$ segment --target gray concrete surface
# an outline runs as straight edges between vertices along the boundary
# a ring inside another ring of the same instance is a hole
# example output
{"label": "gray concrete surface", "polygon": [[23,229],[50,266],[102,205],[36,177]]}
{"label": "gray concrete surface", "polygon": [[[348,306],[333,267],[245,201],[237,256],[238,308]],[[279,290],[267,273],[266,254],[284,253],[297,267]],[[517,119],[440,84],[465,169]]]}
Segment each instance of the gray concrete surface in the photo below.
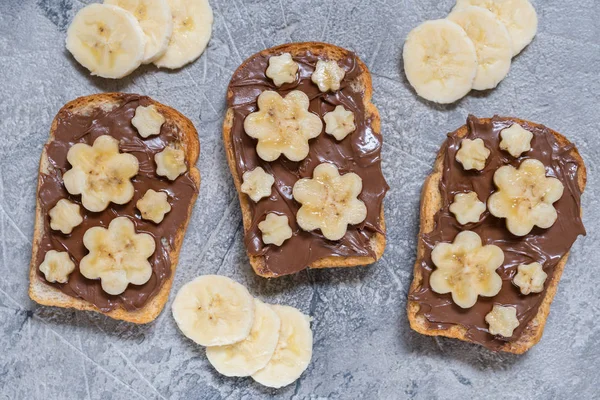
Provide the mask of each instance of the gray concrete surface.
{"label": "gray concrete surface", "polygon": [[[90,77],[64,49],[65,31],[72,16],[89,0],[2,0],[0,7],[0,225],[1,249],[0,278],[0,399],[238,399],[281,398],[406,399],[500,398],[505,399],[586,399],[599,398],[600,332],[598,232],[600,227],[599,180],[600,2],[593,0],[536,0],[540,23],[536,40],[517,58],[507,79],[495,91],[473,94],[452,106],[436,106],[418,99],[407,84],[401,66],[401,47],[408,31],[424,20],[445,17],[454,0],[352,0],[312,1],[210,0],[216,16],[210,47],[198,61],[177,72],[160,71],[148,65],[124,80],[114,81]],[[173,290],[199,274],[220,273],[246,284],[251,293],[266,301],[294,305],[314,317],[314,359],[298,383],[280,390],[264,389],[250,379],[232,379],[219,376],[208,363],[203,350],[180,335],[168,310],[146,327],[117,322],[96,314],[38,306],[27,297],[28,272],[33,226],[38,159],[53,117],[64,103],[76,97],[106,90],[144,93],[189,115],[200,132],[202,149],[199,165],[204,180],[184,244]],[[583,197],[584,219],[589,234],[576,242],[553,305],[542,342],[524,356],[495,354],[468,343],[420,336],[409,329],[404,308],[415,254],[420,189],[446,133],[463,124],[468,112],[480,116],[511,115],[543,123],[565,134],[578,145],[589,170],[588,189]],[[387,251],[381,261],[369,267],[305,272],[269,282],[253,275],[243,248],[239,205],[224,155],[220,130],[225,108],[225,88],[234,69],[252,53],[279,43],[308,40],[328,41],[355,50],[372,70],[376,103],[382,115],[384,173],[392,187],[385,203],[389,231]]]}

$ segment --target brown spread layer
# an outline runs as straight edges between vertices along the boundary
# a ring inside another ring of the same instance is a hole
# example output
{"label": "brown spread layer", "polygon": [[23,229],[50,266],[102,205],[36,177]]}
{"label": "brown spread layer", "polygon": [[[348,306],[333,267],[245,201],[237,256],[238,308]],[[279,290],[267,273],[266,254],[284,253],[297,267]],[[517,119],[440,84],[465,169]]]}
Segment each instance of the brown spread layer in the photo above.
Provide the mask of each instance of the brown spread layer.
{"label": "brown spread layer", "polygon": [[[441,193],[442,207],[435,216],[435,226],[432,232],[424,234],[419,238],[426,250],[420,265],[423,278],[420,288],[410,293],[409,300],[417,302],[420,306],[419,315],[424,315],[431,329],[447,329],[456,324],[466,328],[468,338],[495,351],[508,341],[513,341],[519,338],[528,324],[536,315],[560,260],[568,252],[578,235],[586,235],[580,216],[580,191],[577,179],[578,163],[571,153],[574,145],[562,146],[547,128],[526,124],[521,126],[534,134],[530,151],[515,159],[499,148],[500,131],[513,125],[512,119],[495,117],[488,124],[470,115],[467,122],[468,132],[466,138],[472,139],[481,138],[491,152],[484,171],[465,171],[455,159],[461,141],[456,132],[450,134],[441,150],[444,155],[443,174],[439,187]],[[505,227],[505,220],[494,217],[486,210],[479,222],[461,226],[449,211],[449,207],[457,193],[475,191],[481,201],[485,202],[495,190],[493,179],[494,172],[503,165],[509,164],[518,167],[524,158],[539,159],[546,167],[546,174],[559,179],[564,184],[564,193],[561,199],[554,204],[559,217],[550,229],[534,228],[528,235],[521,237],[514,236]],[[429,277],[435,268],[431,259],[431,250],[438,242],[452,242],[457,234],[465,230],[475,231],[481,237],[483,244],[491,244],[501,247],[505,257],[503,265],[497,270],[503,281],[500,293],[492,298],[479,297],[473,308],[463,309],[453,303],[450,294],[438,294],[432,291],[429,284]],[[543,293],[522,295],[517,286],[511,283],[520,263],[540,262],[548,275]],[[516,307],[519,324],[511,338],[490,335],[484,318],[491,310],[494,304]]]}
{"label": "brown spread layer", "polygon": [[[54,139],[45,146],[50,168],[49,174],[41,173],[38,195],[44,222],[36,262],[39,279],[68,295],[88,301],[104,312],[109,311],[120,306],[130,311],[142,308],[161,288],[172,272],[169,251],[175,247],[177,231],[186,223],[189,207],[199,189],[187,171],[173,182],[155,174],[154,155],[164,149],[167,144],[182,140],[179,128],[168,120],[163,125],[159,135],[143,139],[131,123],[138,105],[147,106],[153,103],[150,98],[136,95],[122,95],[119,106],[109,111],[97,108],[84,115],[62,109],[57,117],[57,125]],[[91,145],[100,135],[109,135],[119,140],[119,148],[121,152],[133,154],[139,160],[139,172],[132,180],[135,192],[132,200],[124,205],[110,204],[106,210],[98,213],[89,212],[81,206],[83,222],[68,235],[50,229],[48,213],[62,197],[81,205],[81,196],[71,196],[63,185],[62,176],[70,167],[67,161],[67,152],[75,142]],[[148,233],[155,238],[156,250],[149,259],[153,272],[147,284],[137,286],[130,284],[120,296],[109,295],[102,290],[99,280],[90,280],[82,276],[78,268],[79,262],[88,252],[81,241],[87,229],[96,226],[108,227],[111,220],[124,215],[133,221],[137,232]],[[39,269],[47,251],[52,250],[67,251],[76,264],[76,268],[65,284],[47,282]],[[169,196],[168,200],[172,208],[159,225],[142,219],[135,205],[148,189],[165,191]]]}
{"label": "brown spread layer", "polygon": [[[359,88],[358,79],[365,73],[354,54],[349,52],[337,63],[347,72],[339,91],[322,93],[310,79],[319,58],[309,51],[292,57],[300,65],[296,81],[277,88],[265,74],[270,55],[257,54],[245,62],[235,73],[229,87],[231,95],[228,100],[228,106],[234,110],[232,139],[238,177],[242,182],[242,174],[259,166],[275,177],[275,183],[270,197],[256,203],[249,201],[252,218],[251,226],[245,232],[245,244],[250,255],[264,256],[266,269],[275,275],[285,275],[300,271],[313,262],[322,258],[335,256],[344,257],[355,256],[376,258],[369,242],[376,232],[382,232],[380,218],[383,200],[388,188],[382,173],[380,156],[382,141],[381,135],[372,128],[371,114],[365,112],[364,94]],[[318,137],[309,141],[310,149],[308,157],[300,162],[289,161],[283,155],[275,162],[266,162],[259,158],[256,152],[257,141],[244,132],[243,121],[249,114],[258,110],[257,98],[264,90],[275,90],[283,96],[293,90],[302,90],[310,99],[309,110],[321,117],[340,104],[354,113],[356,130],[340,142],[323,131]],[[293,184],[300,178],[311,177],[315,167],[324,162],[334,163],[342,173],[354,172],[362,178],[363,189],[359,197],[367,206],[367,216],[365,221],[359,225],[349,226],[346,235],[338,241],[326,240],[319,231],[307,232],[300,229],[296,222],[295,216],[300,206],[292,197]],[[287,216],[294,235],[280,247],[263,244],[258,226],[270,211]]]}

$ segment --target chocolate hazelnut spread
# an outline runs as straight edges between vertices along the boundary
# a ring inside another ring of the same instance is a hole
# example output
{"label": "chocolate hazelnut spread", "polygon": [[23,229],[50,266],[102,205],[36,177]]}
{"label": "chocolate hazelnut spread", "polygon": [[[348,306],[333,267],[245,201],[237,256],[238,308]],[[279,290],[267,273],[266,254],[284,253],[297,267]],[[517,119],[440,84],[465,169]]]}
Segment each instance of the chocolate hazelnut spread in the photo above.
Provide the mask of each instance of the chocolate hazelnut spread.
{"label": "chocolate hazelnut spread", "polygon": [[[275,275],[285,275],[300,271],[316,260],[326,257],[376,257],[369,241],[376,232],[383,233],[381,217],[382,202],[388,188],[381,170],[381,154],[382,136],[372,128],[373,115],[365,110],[363,90],[358,80],[367,72],[354,54],[349,52],[336,62],[346,71],[339,91],[322,93],[310,79],[319,57],[308,50],[302,54],[293,56],[293,60],[300,65],[295,81],[278,87],[265,75],[270,54],[260,53],[247,60],[234,74],[229,87],[228,106],[233,109],[232,142],[238,178],[242,181],[242,174],[257,167],[261,167],[275,178],[271,196],[258,202],[249,201],[252,221],[245,233],[245,245],[250,255],[264,256],[266,270]],[[282,155],[276,161],[266,162],[258,157],[256,150],[257,141],[246,134],[243,125],[244,120],[249,114],[258,110],[257,99],[264,90],[274,90],[284,96],[293,90],[300,90],[309,96],[310,102],[309,110],[322,118],[325,113],[333,111],[338,104],[354,113],[356,130],[340,141],[322,131],[318,137],[309,141],[310,149],[308,156],[300,162],[292,162]],[[318,231],[307,232],[299,228],[295,216],[300,206],[292,197],[292,187],[299,178],[311,177],[315,166],[328,161],[337,166],[341,174],[354,172],[362,178],[363,189],[358,198],[367,205],[367,217],[360,225],[349,226],[344,238],[337,241],[329,241]],[[271,212],[287,216],[294,235],[280,246],[264,245],[257,225]]]}
{"label": "chocolate hazelnut spread", "polygon": [[[462,139],[455,133],[450,133],[441,150],[443,156],[443,174],[439,185],[442,207],[435,216],[434,230],[419,237],[426,251],[419,264],[423,277],[420,287],[409,294],[409,301],[416,302],[420,307],[418,314],[424,316],[431,329],[447,329],[456,324],[466,328],[469,339],[496,351],[508,341],[515,341],[520,337],[527,325],[536,315],[560,261],[567,253],[578,236],[586,233],[580,217],[580,201],[581,191],[578,185],[578,162],[572,155],[573,145],[562,145],[548,128],[522,123],[523,128],[533,133],[530,150],[516,159],[500,149],[500,132],[514,123],[510,118],[494,117],[489,123],[470,116],[467,121],[468,133],[465,138],[472,139],[481,138],[491,152],[483,171],[465,171],[455,157]],[[528,158],[540,160],[546,166],[546,175],[559,179],[564,185],[564,194],[554,205],[558,215],[557,221],[548,229],[535,228],[528,234],[521,237],[512,235],[507,229],[505,220],[494,217],[486,209],[479,222],[460,225],[448,208],[457,193],[475,191],[481,201],[485,202],[496,189],[493,183],[494,172],[500,167],[507,164],[518,167],[523,160]],[[504,253],[504,264],[496,270],[503,280],[501,291],[496,296],[489,298],[480,296],[473,307],[464,309],[454,304],[450,294],[439,294],[432,291],[429,282],[430,275],[435,268],[431,259],[431,253],[434,246],[441,242],[452,242],[458,233],[465,230],[474,231],[481,237],[483,244],[492,244],[500,247]],[[484,317],[491,311],[494,304],[516,307],[519,324],[510,338],[490,335]],[[523,295],[512,281],[517,272],[518,264],[539,262],[548,275],[543,292]]]}
{"label": "chocolate hazelnut spread", "polygon": [[[104,312],[120,307],[130,311],[141,308],[159,292],[165,282],[173,274],[169,252],[175,247],[178,233],[186,224],[192,204],[199,189],[188,171],[173,181],[156,175],[154,155],[163,150],[168,144],[182,141],[178,126],[168,120],[163,125],[159,135],[143,139],[131,124],[137,107],[153,104],[150,98],[136,95],[122,94],[117,106],[111,109],[96,108],[86,113],[75,113],[63,108],[56,117],[57,124],[53,139],[45,146],[49,167],[49,173],[39,173],[38,201],[44,221],[35,262],[39,279],[68,295],[88,301]],[[139,172],[132,180],[135,192],[131,201],[124,205],[110,204],[103,212],[91,213],[81,206],[83,221],[68,236],[51,229],[48,213],[60,199],[64,198],[81,205],[81,196],[71,196],[63,185],[62,176],[70,167],[66,155],[73,144],[84,143],[91,145],[100,135],[109,135],[119,140],[119,151],[135,155],[139,162]],[[83,234],[90,228],[96,226],[108,227],[110,221],[122,215],[132,220],[138,233],[147,233],[155,237],[156,251],[149,259],[153,271],[149,282],[138,286],[130,284],[122,294],[114,296],[103,292],[99,280],[90,280],[82,276],[78,268],[79,262],[88,252],[82,242]],[[65,284],[47,282],[39,269],[47,251],[52,249],[69,253],[77,266]],[[160,224],[141,219],[140,212],[135,207],[136,203],[149,189],[166,192],[172,209]]]}

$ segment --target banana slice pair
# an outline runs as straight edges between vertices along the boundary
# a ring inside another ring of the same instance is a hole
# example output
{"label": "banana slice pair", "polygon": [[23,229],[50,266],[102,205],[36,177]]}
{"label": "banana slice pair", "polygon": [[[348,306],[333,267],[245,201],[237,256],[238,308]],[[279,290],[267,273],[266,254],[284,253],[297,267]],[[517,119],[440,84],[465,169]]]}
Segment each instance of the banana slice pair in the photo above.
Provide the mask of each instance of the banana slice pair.
{"label": "banana slice pair", "polygon": [[407,38],[403,51],[404,67],[407,78],[419,96],[431,101],[444,104],[454,102],[465,96],[471,89],[484,90],[495,88],[508,74],[512,58],[531,42],[537,30],[537,16],[535,10],[528,0],[458,0],[456,6],[446,19],[427,21],[410,32]]}
{"label": "banana slice pair", "polygon": [[78,62],[97,76],[116,79],[128,75],[142,64],[153,63],[159,67],[179,68],[198,58],[206,47],[211,35],[213,16],[208,0],[105,0],[103,4],[92,4],[80,10],[73,20],[67,32],[66,46]]}
{"label": "banana slice pair", "polygon": [[266,386],[278,388],[291,384],[305,371],[312,357],[312,332],[310,328],[310,318],[293,307],[266,304],[252,297],[244,286],[226,277],[214,275],[206,275],[199,277],[183,286],[177,294],[172,306],[173,315],[178,326],[184,335],[201,345],[207,346],[206,353],[209,361],[218,372],[226,376],[252,376],[254,380]]}

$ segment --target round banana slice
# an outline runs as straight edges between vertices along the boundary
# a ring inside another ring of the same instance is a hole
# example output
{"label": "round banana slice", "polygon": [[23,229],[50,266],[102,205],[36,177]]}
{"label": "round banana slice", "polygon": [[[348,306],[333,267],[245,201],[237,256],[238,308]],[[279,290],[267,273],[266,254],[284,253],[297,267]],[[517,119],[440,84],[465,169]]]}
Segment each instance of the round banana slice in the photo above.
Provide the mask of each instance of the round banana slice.
{"label": "round banana slice", "polygon": [[78,62],[90,71],[94,75],[106,78],[119,79],[129,74],[139,67],[144,57],[144,50],[145,42],[144,33],[138,22],[132,14],[116,6],[101,4],[92,4],[80,10],[76,15],[67,31],[66,47]]}
{"label": "round banana slice", "polygon": [[215,346],[207,347],[206,354],[209,361],[219,373],[231,377],[239,377],[250,376],[265,367],[273,356],[278,342],[281,324],[281,321],[277,313],[268,305],[255,298],[255,313],[254,322],[250,334],[246,339],[234,344],[225,346]]}
{"label": "round banana slice", "polygon": [[122,8],[130,12],[138,21],[144,33],[145,39],[145,49],[142,63],[147,64],[159,58],[166,52],[171,36],[173,28],[173,23],[171,10],[168,4],[167,0],[104,0],[104,4],[114,5]]}
{"label": "round banana slice", "polygon": [[536,12],[529,0],[457,0],[454,10],[456,10],[470,6],[477,6],[485,8],[492,12],[506,27],[510,35],[512,43],[513,56],[519,54],[533,39],[537,31],[538,21]]}
{"label": "round banana slice", "polygon": [[277,345],[273,356],[269,362],[264,368],[252,375],[252,378],[257,382],[265,386],[276,388],[287,386],[297,380],[307,368],[312,357],[313,336],[310,326],[310,317],[301,313],[300,311],[292,307],[286,306],[275,305],[271,306],[278,315],[281,320],[281,328]]}
{"label": "round banana slice", "polygon": [[177,294],[172,306],[173,316],[179,328],[186,337],[203,346],[219,346],[232,344],[246,339],[250,333],[253,324],[255,308],[254,300],[246,288],[240,284],[224,276],[212,275],[205,275],[197,278],[183,286]]}
{"label": "round banana slice", "polygon": [[179,68],[197,59],[205,49],[211,36],[213,20],[213,12],[208,0],[167,0],[171,9],[173,21],[173,32],[167,50],[163,56],[154,61],[155,66],[173,69]]}
{"label": "round banana slice", "polygon": [[477,57],[475,47],[463,29],[457,24],[448,20],[434,20],[425,22],[410,32],[406,40],[403,51],[404,69],[408,80],[419,96],[431,101],[444,104],[454,102],[465,96],[471,89],[477,70]]}
{"label": "round banana slice", "polygon": [[485,90],[494,88],[505,78],[509,71],[513,52],[511,38],[505,26],[488,9],[473,6],[453,11],[447,18],[462,27],[475,45],[478,64],[477,73],[473,82],[473,90]]}

